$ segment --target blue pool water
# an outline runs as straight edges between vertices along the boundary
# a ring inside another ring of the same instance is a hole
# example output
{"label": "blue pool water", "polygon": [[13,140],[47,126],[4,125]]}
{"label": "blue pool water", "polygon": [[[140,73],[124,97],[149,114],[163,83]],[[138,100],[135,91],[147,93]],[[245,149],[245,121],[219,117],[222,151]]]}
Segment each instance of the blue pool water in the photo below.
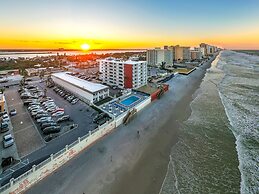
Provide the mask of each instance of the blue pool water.
{"label": "blue pool water", "polygon": [[138,96],[131,96],[125,99],[120,102],[121,104],[126,106],[130,106],[141,98],[137,97]]}

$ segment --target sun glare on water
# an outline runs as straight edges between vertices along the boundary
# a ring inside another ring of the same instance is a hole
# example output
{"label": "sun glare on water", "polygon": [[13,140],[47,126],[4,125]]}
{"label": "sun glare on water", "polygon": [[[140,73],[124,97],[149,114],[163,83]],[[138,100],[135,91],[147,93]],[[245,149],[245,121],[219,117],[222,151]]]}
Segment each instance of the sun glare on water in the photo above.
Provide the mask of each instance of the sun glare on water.
{"label": "sun glare on water", "polygon": [[85,51],[90,49],[90,45],[85,43],[86,44],[82,44],[81,47],[82,50],[86,50]]}

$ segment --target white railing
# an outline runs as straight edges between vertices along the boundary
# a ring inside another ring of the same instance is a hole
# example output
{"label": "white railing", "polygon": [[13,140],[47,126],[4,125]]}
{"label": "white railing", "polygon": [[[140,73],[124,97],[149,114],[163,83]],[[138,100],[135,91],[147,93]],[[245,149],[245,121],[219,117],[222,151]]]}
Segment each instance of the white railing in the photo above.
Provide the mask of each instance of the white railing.
{"label": "white railing", "polygon": [[[23,192],[34,184],[42,179],[62,165],[81,151],[86,148],[92,143],[111,131],[115,128],[115,121],[111,120],[91,131],[87,134],[83,136],[69,145],[66,145],[66,147],[54,154],[51,154],[50,157],[43,161],[37,165],[32,166],[32,168],[23,174],[16,178],[12,178],[9,182],[0,188],[0,193],[21,193]],[[67,152],[72,151],[76,153],[71,156],[67,157]],[[56,165],[58,161],[60,165]],[[48,172],[44,174],[43,171]]]}
{"label": "white railing", "polygon": [[[114,128],[118,126],[118,122],[116,125],[116,120],[110,120],[95,129],[87,134],[79,138],[75,141],[69,145],[67,145],[61,150],[54,154],[51,154],[50,157],[43,161],[37,165],[33,165],[31,169],[26,172],[18,177],[14,179],[14,178],[10,179],[9,183],[6,184],[0,188],[0,193],[10,193],[15,194],[22,193],[33,185],[41,180],[60,167],[80,152],[102,137],[111,132]],[[141,110],[151,102],[151,98],[149,97],[136,107],[137,111]]]}

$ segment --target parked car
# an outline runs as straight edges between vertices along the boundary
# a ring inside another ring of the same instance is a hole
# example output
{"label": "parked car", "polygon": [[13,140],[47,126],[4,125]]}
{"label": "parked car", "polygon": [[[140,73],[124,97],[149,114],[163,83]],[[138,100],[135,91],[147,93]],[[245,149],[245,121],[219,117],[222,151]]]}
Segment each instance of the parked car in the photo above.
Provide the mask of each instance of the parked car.
{"label": "parked car", "polygon": [[72,100],[71,104],[76,104],[79,100],[80,99],[76,98]]}
{"label": "parked car", "polygon": [[53,102],[54,104],[54,100],[50,99],[48,100],[47,100],[42,103],[43,105]]}
{"label": "parked car", "polygon": [[39,123],[41,127],[43,124],[49,123],[53,123],[56,122],[52,119],[48,120],[47,120],[43,122]]}
{"label": "parked car", "polygon": [[13,116],[17,114],[17,113],[16,109],[12,109],[9,114],[11,116]]}
{"label": "parked car", "polygon": [[48,121],[52,119],[51,117],[43,117],[39,119],[37,119],[38,124],[39,123],[42,123],[46,121]]}
{"label": "parked car", "polygon": [[7,113],[3,115],[2,114],[2,119],[10,118],[9,117]]}
{"label": "parked car", "polygon": [[0,133],[4,133],[8,131],[9,130],[8,126],[4,128],[2,128],[0,129]]}
{"label": "parked car", "polygon": [[2,122],[10,122],[10,121],[9,117],[5,117],[4,119],[2,116]]}
{"label": "parked car", "polygon": [[52,126],[48,127],[47,126],[44,130],[43,128],[43,133],[45,134],[56,133],[60,132],[61,129],[60,126]]}
{"label": "parked car", "polygon": [[28,99],[24,101],[24,105],[29,105],[31,103],[38,102],[38,100],[34,99]]}
{"label": "parked car", "polygon": [[0,112],[0,117],[1,117],[6,114],[8,113],[5,111],[4,112]]}
{"label": "parked car", "polygon": [[69,120],[70,118],[70,116],[69,115],[65,115],[63,116],[58,119],[57,118],[57,123]]}
{"label": "parked car", "polygon": [[37,109],[42,108],[38,105],[34,105],[29,107],[28,108],[28,109],[30,112],[34,110],[35,109]]}
{"label": "parked car", "polygon": [[[42,108],[41,108],[31,111],[31,115],[34,116],[42,111],[44,111]],[[43,113],[44,112],[42,112],[42,113]]]}
{"label": "parked car", "polygon": [[43,117],[47,117],[49,115],[46,113],[38,113],[35,117],[35,119],[38,119]]}
{"label": "parked car", "polygon": [[103,118],[96,121],[96,122],[98,125],[102,125],[107,121],[110,119],[107,117],[103,117]]}
{"label": "parked car", "polygon": [[14,163],[15,163],[15,159],[11,156],[10,156],[6,158],[2,158],[1,167],[4,168]]}
{"label": "parked car", "polygon": [[8,122],[2,122],[1,125],[1,129],[7,128],[8,126]]}
{"label": "parked car", "polygon": [[51,112],[52,114],[57,112],[60,111],[64,111],[64,108],[58,108]]}
{"label": "parked car", "polygon": [[54,122],[48,122],[50,123],[46,122],[48,123],[44,123],[41,125],[41,129],[43,129],[47,127],[54,126],[55,126],[58,124]]}
{"label": "parked car", "polygon": [[36,101],[35,102],[31,102],[29,105],[29,106],[36,105],[40,105],[41,103]]}
{"label": "parked car", "polygon": [[95,123],[99,120],[109,115],[105,114],[107,113],[102,113],[97,115],[96,115],[93,120],[94,124]]}
{"label": "parked car", "polygon": [[53,117],[57,117],[62,116],[64,115],[64,111],[59,111],[57,112],[52,114]]}
{"label": "parked car", "polygon": [[34,112],[33,111],[32,116],[35,116],[39,114],[47,114],[47,112],[43,110],[38,110],[40,111]]}
{"label": "parked car", "polygon": [[56,105],[52,105],[52,106],[45,107],[45,110],[48,111],[50,109],[56,109],[57,106]]}
{"label": "parked car", "polygon": [[45,104],[42,106],[46,108],[52,106],[56,104],[54,102],[50,102],[52,103]]}
{"label": "parked car", "polygon": [[11,134],[10,133],[8,134],[3,136],[3,144],[4,148],[6,148],[12,146],[14,144],[14,140]]}

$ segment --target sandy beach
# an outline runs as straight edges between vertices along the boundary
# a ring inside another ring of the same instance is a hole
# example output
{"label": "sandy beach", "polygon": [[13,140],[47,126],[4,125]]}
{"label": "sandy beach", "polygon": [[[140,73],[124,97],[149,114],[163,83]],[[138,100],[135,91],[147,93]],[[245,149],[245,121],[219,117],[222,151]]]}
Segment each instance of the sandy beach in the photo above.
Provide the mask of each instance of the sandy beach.
{"label": "sandy beach", "polygon": [[[54,173],[31,188],[26,193],[85,193],[93,194],[97,193],[104,194],[122,194],[130,194],[159,193],[162,184],[166,173],[169,160],[169,156],[171,148],[177,141],[177,137],[178,129],[182,122],[188,118],[191,112],[189,105],[193,98],[205,74],[206,70],[210,65],[210,63],[206,63],[188,76],[179,75],[169,81],[170,89],[161,99],[156,101],[140,112],[137,115],[127,126],[121,126],[112,133],[72,160],[59,169]],[[140,130],[140,137],[136,132]]]}

